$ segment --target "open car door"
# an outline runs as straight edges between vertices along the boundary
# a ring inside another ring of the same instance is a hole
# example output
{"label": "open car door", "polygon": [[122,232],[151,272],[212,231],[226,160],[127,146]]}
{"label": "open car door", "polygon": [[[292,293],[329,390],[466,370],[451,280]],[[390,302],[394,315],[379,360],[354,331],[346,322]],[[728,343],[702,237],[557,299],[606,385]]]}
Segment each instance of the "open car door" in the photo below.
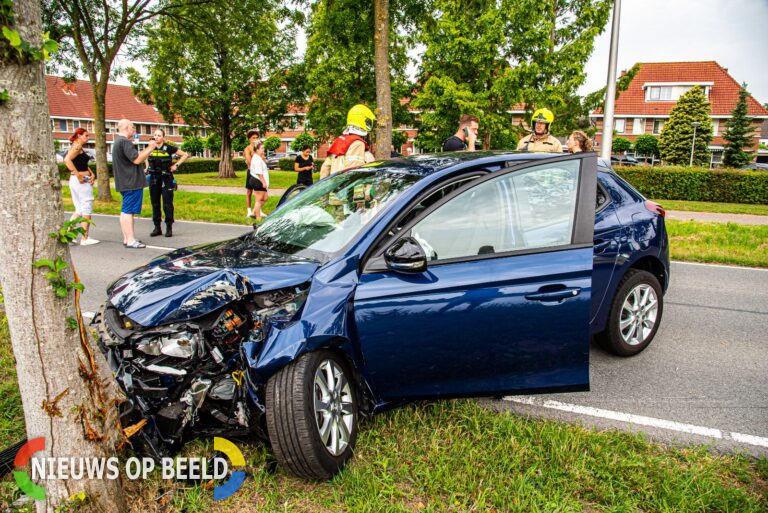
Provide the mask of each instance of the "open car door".
{"label": "open car door", "polygon": [[[497,171],[465,184],[415,216],[368,258],[364,265],[354,299],[354,317],[366,374],[377,400],[384,402],[406,399],[589,389],[589,334],[597,162],[594,154],[582,154],[535,161]],[[393,269],[391,256],[405,242],[417,242],[427,259],[426,270]]]}

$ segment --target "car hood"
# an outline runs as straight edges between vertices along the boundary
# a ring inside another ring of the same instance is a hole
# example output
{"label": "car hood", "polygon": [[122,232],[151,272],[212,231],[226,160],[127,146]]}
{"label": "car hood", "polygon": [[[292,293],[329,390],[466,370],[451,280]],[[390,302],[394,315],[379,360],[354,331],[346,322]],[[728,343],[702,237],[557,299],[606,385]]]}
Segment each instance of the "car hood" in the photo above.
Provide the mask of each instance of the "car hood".
{"label": "car hood", "polygon": [[108,300],[123,314],[139,325],[147,327],[194,319],[250,294],[298,285],[309,281],[320,264],[314,261],[290,256],[257,246],[244,237],[232,240],[180,249],[158,258],[118,279],[107,290]]}

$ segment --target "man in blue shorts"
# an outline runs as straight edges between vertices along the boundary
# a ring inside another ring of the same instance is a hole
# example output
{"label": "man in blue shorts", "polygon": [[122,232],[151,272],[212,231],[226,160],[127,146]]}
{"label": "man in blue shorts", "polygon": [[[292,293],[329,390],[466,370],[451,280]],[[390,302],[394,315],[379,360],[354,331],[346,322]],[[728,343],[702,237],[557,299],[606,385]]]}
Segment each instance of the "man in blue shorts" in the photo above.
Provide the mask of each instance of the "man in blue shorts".
{"label": "man in blue shorts", "polygon": [[129,119],[121,119],[118,123],[118,135],[113,143],[112,160],[115,188],[122,196],[122,204],[120,218],[120,224],[124,239],[123,243],[126,248],[135,249],[147,247],[140,241],[134,238],[134,216],[141,213],[143,194],[143,190],[147,183],[143,169],[141,165],[156,147],[154,140],[150,141],[146,149],[139,153],[131,140],[136,131],[133,124]]}

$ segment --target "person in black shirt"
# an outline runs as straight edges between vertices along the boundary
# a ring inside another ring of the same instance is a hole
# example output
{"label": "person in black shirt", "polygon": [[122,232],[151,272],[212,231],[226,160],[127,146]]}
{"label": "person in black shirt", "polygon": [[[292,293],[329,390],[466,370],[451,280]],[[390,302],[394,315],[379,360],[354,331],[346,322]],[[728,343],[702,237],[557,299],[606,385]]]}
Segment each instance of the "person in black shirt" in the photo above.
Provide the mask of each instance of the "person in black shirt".
{"label": "person in black shirt", "polygon": [[302,153],[295,158],[294,169],[298,174],[297,179],[297,185],[304,185],[309,186],[313,184],[313,180],[312,173],[314,165],[313,158],[310,154],[311,149],[309,145],[304,145],[302,148]]}
{"label": "person in black shirt", "polygon": [[479,126],[479,119],[473,115],[462,115],[459,121],[459,125],[456,133],[444,141],[443,151],[475,151],[475,145],[478,134]]}
{"label": "person in black shirt", "polygon": [[[150,234],[151,238],[162,234],[161,225],[161,198],[166,226],[165,237],[172,237],[172,225],[174,221],[174,214],[173,201],[174,191],[177,187],[173,173],[190,155],[176,147],[165,143],[165,131],[158,128],[152,135],[157,146],[150,154],[147,160],[147,169],[151,201],[152,205],[154,229]],[[173,154],[181,157],[177,163],[173,164]]]}

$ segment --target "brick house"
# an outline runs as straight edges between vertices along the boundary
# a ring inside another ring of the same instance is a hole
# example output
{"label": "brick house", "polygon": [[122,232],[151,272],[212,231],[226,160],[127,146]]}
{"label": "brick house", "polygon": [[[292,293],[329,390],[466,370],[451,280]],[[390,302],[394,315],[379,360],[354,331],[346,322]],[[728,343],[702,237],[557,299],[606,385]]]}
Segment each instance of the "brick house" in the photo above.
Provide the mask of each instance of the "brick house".
{"label": "brick house", "polygon": [[[78,80],[72,83],[66,83],[61,78],[48,75],[46,79],[49,113],[54,139],[60,142],[62,151],[68,149],[70,145],[69,138],[77,127],[83,127],[92,135],[94,131],[93,96],[90,81]],[[154,130],[158,128],[164,129],[169,142],[180,144],[183,138],[180,134],[180,129],[188,127],[180,120],[173,124],[166,123],[162,116],[154,107],[144,104],[133,95],[129,86],[108,84],[106,96],[106,124],[107,156],[111,158],[112,143],[117,132],[117,122],[124,118],[130,119],[135,125],[138,137],[137,145],[141,148],[148,143]],[[87,147],[95,148],[95,140],[92,136]]]}
{"label": "brick house", "polygon": [[[717,165],[721,162],[723,148],[726,142],[722,137],[737,101],[740,85],[724,68],[714,61],[693,62],[641,63],[638,71],[626,91],[621,92],[616,102],[614,123],[615,137],[623,137],[633,141],[640,135],[646,134],[659,135],[679,97],[694,86],[701,86],[711,105],[711,117],[713,124],[713,138],[709,148],[713,151],[712,165]],[[752,149],[757,149],[762,122],[768,118],[768,111],[750,95],[748,99],[748,115],[753,118],[754,142]],[[598,148],[602,139],[603,113],[600,108],[590,113],[590,118],[597,128],[596,141]]]}

